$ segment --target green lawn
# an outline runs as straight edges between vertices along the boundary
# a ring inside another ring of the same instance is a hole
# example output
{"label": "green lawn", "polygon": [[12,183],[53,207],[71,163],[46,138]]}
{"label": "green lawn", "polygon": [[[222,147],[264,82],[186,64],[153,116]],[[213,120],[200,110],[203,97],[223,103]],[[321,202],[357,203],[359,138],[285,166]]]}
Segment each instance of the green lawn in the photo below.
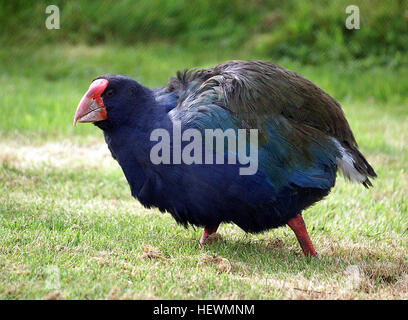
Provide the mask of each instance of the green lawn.
{"label": "green lawn", "polygon": [[130,194],[129,188],[119,166],[110,156],[99,129],[91,125],[81,124],[74,130],[72,124],[75,108],[94,76],[107,73],[123,73],[150,87],[161,87],[176,70],[197,66],[208,66],[230,59],[269,58],[264,56],[253,57],[244,51],[190,50],[164,44],[153,44],[146,46],[126,47],[69,45],[0,49],[0,299],[40,299],[44,298],[83,299],[127,298],[140,299],[160,298],[165,299],[312,299],[408,299],[408,68],[375,67],[358,63],[305,66],[286,60],[276,62],[309,78],[338,100],[342,105],[362,151],[376,170],[379,177],[374,182],[374,188],[367,190],[361,186],[348,184],[340,177],[330,196],[303,213],[311,236],[320,256],[319,260],[305,258],[291,230],[286,227],[255,235],[246,234],[233,224],[222,225],[216,238],[200,250],[198,246],[201,230],[177,225],[170,215],[143,208]]}

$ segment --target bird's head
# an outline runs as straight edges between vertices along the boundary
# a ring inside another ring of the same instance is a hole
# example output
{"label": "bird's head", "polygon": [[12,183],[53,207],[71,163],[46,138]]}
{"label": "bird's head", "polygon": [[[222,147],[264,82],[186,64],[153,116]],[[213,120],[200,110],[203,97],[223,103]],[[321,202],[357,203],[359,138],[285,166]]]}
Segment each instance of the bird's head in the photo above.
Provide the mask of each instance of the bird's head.
{"label": "bird's head", "polygon": [[120,126],[128,122],[138,118],[138,113],[143,114],[144,106],[148,103],[151,98],[150,90],[144,87],[134,80],[124,76],[112,74],[99,76],[93,80],[88,90],[82,98],[76,110],[74,118],[74,126],[79,122],[91,122],[103,129]]}

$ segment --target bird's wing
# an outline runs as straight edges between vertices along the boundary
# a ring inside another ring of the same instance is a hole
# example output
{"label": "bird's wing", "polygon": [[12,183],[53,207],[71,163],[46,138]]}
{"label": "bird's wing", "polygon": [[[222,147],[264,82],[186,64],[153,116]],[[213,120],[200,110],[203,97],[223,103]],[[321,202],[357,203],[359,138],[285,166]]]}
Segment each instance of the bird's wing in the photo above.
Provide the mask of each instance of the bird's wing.
{"label": "bird's wing", "polygon": [[[272,154],[286,154],[279,160],[286,165],[302,163],[306,166],[311,164],[322,155],[331,153],[335,157],[341,159],[342,148],[350,154],[357,174],[362,174],[358,178],[360,182],[369,184],[368,176],[375,177],[375,172],[358,150],[356,141],[340,106],[335,100],[313,83],[294,72],[285,69],[275,64],[262,61],[232,61],[206,69],[179,73],[177,78],[171,79],[167,90],[176,92],[179,96],[178,105],[174,111],[185,115],[186,122],[196,122],[196,126],[206,126],[224,128],[230,126],[232,120],[237,128],[245,128],[258,129],[263,150]],[[332,151],[333,137],[338,144]],[[228,111],[228,113],[221,112],[220,109]]]}
{"label": "bird's wing", "polygon": [[192,103],[201,102],[209,94],[218,95],[218,104],[228,109],[237,117],[248,123],[251,128],[260,128],[267,120],[281,115],[287,119],[303,126],[309,126],[337,139],[339,142],[347,144],[353,147],[358,147],[353,134],[339,104],[320,88],[308,80],[296,73],[285,69],[275,64],[262,61],[231,61],[211,68],[195,71],[187,71],[183,73],[179,73],[178,78],[170,82],[172,89],[181,92],[179,102],[179,108],[191,108]]}

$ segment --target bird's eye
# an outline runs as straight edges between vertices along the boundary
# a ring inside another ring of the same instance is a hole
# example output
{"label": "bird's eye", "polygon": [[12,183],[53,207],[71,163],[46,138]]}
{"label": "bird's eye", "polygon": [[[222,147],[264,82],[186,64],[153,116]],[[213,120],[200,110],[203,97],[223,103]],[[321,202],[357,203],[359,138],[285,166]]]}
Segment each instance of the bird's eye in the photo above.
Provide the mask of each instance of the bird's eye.
{"label": "bird's eye", "polygon": [[104,94],[104,96],[108,97],[108,98],[113,96],[114,94],[114,89],[108,89]]}

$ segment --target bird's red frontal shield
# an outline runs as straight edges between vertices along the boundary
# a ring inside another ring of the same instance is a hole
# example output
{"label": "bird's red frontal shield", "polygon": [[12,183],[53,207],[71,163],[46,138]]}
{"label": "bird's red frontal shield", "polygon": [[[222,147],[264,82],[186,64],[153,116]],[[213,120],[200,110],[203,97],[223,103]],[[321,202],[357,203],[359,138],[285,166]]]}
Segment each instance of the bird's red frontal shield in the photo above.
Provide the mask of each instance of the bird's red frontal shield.
{"label": "bird's red frontal shield", "polygon": [[104,79],[98,79],[93,81],[85,95],[82,98],[75,112],[74,120],[73,124],[75,128],[76,122],[92,122],[99,121],[107,119],[107,113],[101,95],[104,91],[108,85],[108,80]]}

